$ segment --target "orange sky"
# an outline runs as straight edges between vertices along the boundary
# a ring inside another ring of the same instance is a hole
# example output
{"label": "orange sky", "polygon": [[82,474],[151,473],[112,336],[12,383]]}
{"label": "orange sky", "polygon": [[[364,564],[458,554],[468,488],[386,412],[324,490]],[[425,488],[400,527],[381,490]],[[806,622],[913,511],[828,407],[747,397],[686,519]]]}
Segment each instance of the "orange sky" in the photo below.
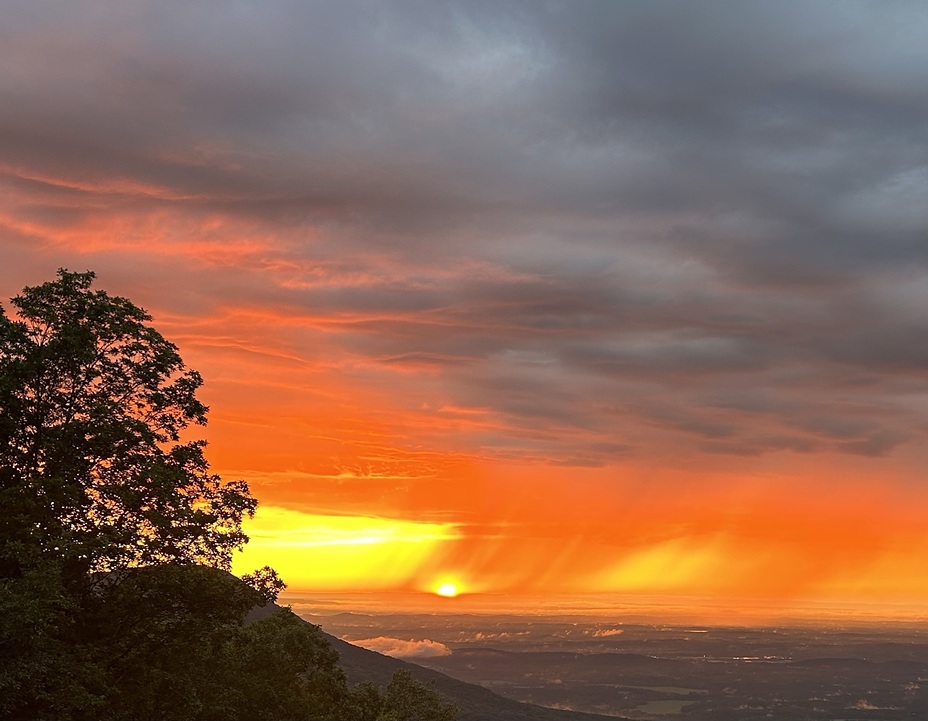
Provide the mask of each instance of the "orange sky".
{"label": "orange sky", "polygon": [[52,278],[57,267],[98,272],[98,286],[149,309],[156,326],[206,379],[208,458],[223,477],[247,479],[262,504],[236,571],[271,563],[296,591],[426,591],[451,582],[463,592],[513,594],[657,594],[796,603],[806,600],[928,604],[928,449],[926,152],[922,107],[925,46],[905,12],[878,13],[864,22],[797,4],[791,11],[733,8],[725,37],[695,9],[679,6],[684,18],[602,4],[539,7],[385,4],[377,15],[351,3],[277,5],[265,14],[173,7],[170,14],[142,4],[111,12],[16,10],[0,26],[0,299]]}
{"label": "orange sky", "polygon": [[280,569],[295,591],[433,590],[449,580],[465,591],[484,593],[626,592],[759,598],[788,603],[809,599],[895,603],[928,601],[928,575],[919,559],[928,546],[928,490],[919,487],[917,452],[869,458],[831,453],[772,453],[748,458],[695,453],[665,439],[666,430],[641,435],[654,449],[648,456],[595,466],[564,464],[542,450],[522,458],[460,446],[460,436],[502,426],[491,409],[445,405],[431,393],[441,373],[413,371],[413,390],[402,389],[410,370],[391,365],[363,383],[348,379],[363,361],[306,358],[287,348],[288,327],[312,328],[315,343],[325,344],[315,329],[338,324],[327,319],[249,318],[236,343],[201,330],[196,334],[184,318],[170,336],[181,344],[190,363],[203,370],[218,369],[203,393],[214,409],[208,433],[212,462],[225,476],[249,478],[264,507],[250,528],[254,540],[236,566],[242,571],[268,561]]}

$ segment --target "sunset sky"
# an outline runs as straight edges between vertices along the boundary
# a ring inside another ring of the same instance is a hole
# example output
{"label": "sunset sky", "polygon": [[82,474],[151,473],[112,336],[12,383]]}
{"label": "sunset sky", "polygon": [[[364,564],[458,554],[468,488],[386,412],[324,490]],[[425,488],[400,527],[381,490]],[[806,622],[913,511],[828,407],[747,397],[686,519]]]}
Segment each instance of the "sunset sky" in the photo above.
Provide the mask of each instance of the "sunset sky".
{"label": "sunset sky", "polygon": [[447,583],[466,593],[625,593],[783,600],[830,598],[884,604],[928,602],[928,6],[922,2],[344,2],[11,2],[0,7],[0,300],[53,277],[58,267],[97,271],[98,287],[134,300],[206,380],[201,396],[211,406],[208,456],[218,474],[248,480],[261,505],[239,573],[270,562],[297,591],[433,591]]}

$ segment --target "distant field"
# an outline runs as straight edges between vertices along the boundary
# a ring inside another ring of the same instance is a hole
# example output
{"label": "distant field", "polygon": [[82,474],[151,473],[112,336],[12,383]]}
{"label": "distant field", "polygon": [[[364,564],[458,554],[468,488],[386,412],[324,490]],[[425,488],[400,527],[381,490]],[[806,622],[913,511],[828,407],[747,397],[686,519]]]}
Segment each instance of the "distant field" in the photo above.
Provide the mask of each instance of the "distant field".
{"label": "distant field", "polygon": [[814,625],[807,623],[760,626],[715,626],[639,623],[594,615],[438,614],[327,612],[315,616],[303,608],[302,613],[327,631],[355,643],[380,645],[381,649],[467,682],[482,684],[507,697],[544,706],[652,721],[758,721],[772,719],[795,721],[895,721],[928,719],[928,627],[918,623],[880,625],[872,623]]}
{"label": "distant field", "polygon": [[634,711],[649,715],[664,715],[679,714],[691,703],[686,701],[666,700],[659,700],[657,701],[650,701],[635,708]]}

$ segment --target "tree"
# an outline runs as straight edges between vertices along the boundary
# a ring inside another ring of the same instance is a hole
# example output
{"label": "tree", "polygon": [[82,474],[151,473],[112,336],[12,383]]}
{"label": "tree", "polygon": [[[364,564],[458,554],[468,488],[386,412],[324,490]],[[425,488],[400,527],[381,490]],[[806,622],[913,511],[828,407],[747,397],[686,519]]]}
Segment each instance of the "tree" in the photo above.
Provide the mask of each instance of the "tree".
{"label": "tree", "polygon": [[12,301],[17,317],[9,319],[0,308],[0,508],[0,578],[16,578],[41,561],[60,562],[67,583],[82,583],[125,568],[163,563],[202,563],[228,570],[232,552],[247,540],[241,528],[242,517],[253,514],[256,503],[244,481],[223,482],[207,468],[202,441],[181,441],[181,433],[192,424],[204,425],[208,408],[195,397],[202,380],[199,374],[186,368],[175,346],[148,324],[152,317],[128,300],[91,289],[95,274],[59,270],[57,280],[26,289]]}
{"label": "tree", "polygon": [[286,588],[286,583],[282,580],[274,569],[267,565],[249,574],[242,575],[242,580],[250,587],[258,593],[263,604],[272,603],[276,601],[280,592]]}
{"label": "tree", "polygon": [[382,708],[378,717],[379,721],[416,721],[424,719],[435,721],[454,721],[457,715],[457,708],[452,704],[447,702],[430,687],[414,679],[410,670],[406,668],[400,668],[395,673],[386,690]]}
{"label": "tree", "polygon": [[[104,660],[112,634],[101,634],[98,619],[116,614],[115,591],[135,567],[202,564],[228,570],[233,550],[247,541],[240,524],[257,506],[244,481],[225,483],[209,471],[201,441],[180,438],[187,427],[205,424],[207,407],[195,397],[202,377],[186,368],[176,348],[149,325],[150,316],[128,300],[91,289],[95,274],[59,270],[57,280],[25,289],[11,301],[16,313],[11,318],[0,308],[0,656],[0,716],[17,718],[93,716],[108,703],[114,681]],[[259,579],[267,591],[274,591],[274,578],[266,574]]]}
{"label": "tree", "polygon": [[71,709],[71,716],[101,719],[169,719],[186,720],[206,718],[219,701],[233,694],[232,689],[249,678],[232,649],[245,631],[243,622],[248,612],[261,602],[260,594],[229,573],[207,566],[164,564],[132,570],[120,584],[97,596],[98,602],[84,606],[81,623],[86,631],[81,662],[98,670],[98,682],[92,687],[96,694],[95,704]]}
{"label": "tree", "polygon": [[227,645],[222,666],[225,675],[222,690],[202,717],[208,721],[229,721],[236,719],[255,721],[278,719],[301,721],[312,719],[355,719],[364,718],[353,714],[353,694],[347,683],[345,673],[338,665],[338,654],[317,626],[305,622],[288,609],[280,609],[271,615],[248,625]]}

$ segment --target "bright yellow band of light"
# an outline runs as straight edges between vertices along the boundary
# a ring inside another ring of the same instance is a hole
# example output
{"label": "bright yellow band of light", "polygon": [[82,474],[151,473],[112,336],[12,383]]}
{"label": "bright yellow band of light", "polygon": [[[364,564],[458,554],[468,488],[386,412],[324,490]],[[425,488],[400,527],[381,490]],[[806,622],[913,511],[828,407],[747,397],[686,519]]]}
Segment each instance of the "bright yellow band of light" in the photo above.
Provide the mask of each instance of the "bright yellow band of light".
{"label": "bright yellow band of light", "polygon": [[266,565],[274,567],[292,590],[375,590],[394,589],[414,579],[417,571],[440,543],[459,537],[455,525],[363,517],[308,514],[276,506],[262,506],[254,518],[244,524],[251,541],[233,560],[233,572],[240,575]]}

